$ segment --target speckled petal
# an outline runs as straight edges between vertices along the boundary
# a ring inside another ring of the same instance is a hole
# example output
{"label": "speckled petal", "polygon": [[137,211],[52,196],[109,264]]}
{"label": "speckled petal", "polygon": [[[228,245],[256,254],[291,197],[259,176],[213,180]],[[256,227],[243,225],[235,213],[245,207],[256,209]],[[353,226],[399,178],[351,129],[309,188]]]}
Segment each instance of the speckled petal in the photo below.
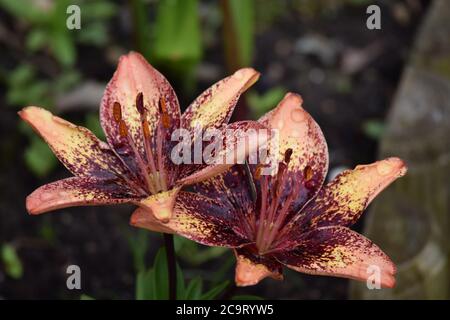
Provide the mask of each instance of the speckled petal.
{"label": "speckled petal", "polygon": [[235,281],[237,286],[250,286],[255,285],[267,277],[270,277],[277,280],[283,280],[282,269],[282,265],[277,260],[272,257],[266,256],[258,256],[246,247],[242,247],[234,250],[237,262],[235,272]]}
{"label": "speckled petal", "polygon": [[259,79],[259,73],[250,68],[245,68],[237,71],[232,75],[216,83],[205,91],[195,100],[191,104],[182,116],[182,126],[187,129],[193,129],[199,127],[204,129],[212,127],[219,128],[224,124],[228,123],[235,106],[241,94]]}
{"label": "speckled petal", "polygon": [[18,113],[22,119],[31,125],[36,132],[41,135],[61,162],[75,175],[80,176],[95,176],[103,178],[112,178],[118,174],[124,175],[125,171],[120,161],[106,143],[99,140],[87,129],[73,124],[53,115],[47,110],[37,107],[31,106],[24,109]]}
{"label": "speckled petal", "polygon": [[157,193],[139,201],[137,204],[148,211],[152,212],[153,216],[158,220],[166,224],[171,218],[173,214],[175,202],[177,196],[180,189],[179,187],[166,191]]}
{"label": "speckled petal", "polygon": [[405,174],[407,170],[404,162],[398,158],[389,158],[367,165],[359,165],[353,170],[347,170],[340,174],[332,181],[323,187],[315,198],[305,206],[300,214],[296,216],[288,227],[292,228],[294,235],[314,228],[335,225],[350,226],[358,220],[362,213],[369,204],[378,194],[395,180]]}
{"label": "speckled petal", "polygon": [[[179,171],[179,183],[189,185],[203,181],[222,173],[241,160],[246,159],[249,154],[257,154],[259,149],[267,144],[269,132],[266,127],[255,121],[239,121],[226,126],[221,130],[222,134],[224,148],[219,154],[216,162],[209,164],[201,164],[181,165]],[[204,142],[203,150],[210,142]]]}
{"label": "speckled petal", "polygon": [[176,200],[174,213],[171,219],[166,223],[158,222],[149,210],[139,208],[133,213],[130,223],[134,226],[156,231],[160,231],[162,227],[173,233],[179,234],[187,238],[205,245],[232,247],[237,247],[250,242],[242,236],[242,232],[233,224],[234,217],[228,208],[224,207],[221,203],[207,197],[196,194],[190,192],[180,191]]}
{"label": "speckled petal", "polygon": [[250,236],[256,228],[255,211],[256,205],[253,201],[249,179],[244,165],[235,165],[226,171],[200,183],[193,185],[193,189],[199,193],[222,203],[233,211],[236,218],[236,224]]}
{"label": "speckled petal", "polygon": [[378,272],[381,287],[385,287],[392,288],[395,284],[395,277],[396,267],[386,254],[378,247],[369,240],[361,235],[345,227],[323,227],[311,231],[305,234],[298,240],[297,245],[293,250],[281,252],[275,254],[276,259],[290,268],[303,273],[348,278],[362,281],[366,281],[367,279],[376,281]]}
{"label": "speckled petal", "polygon": [[105,205],[129,202],[136,198],[135,194],[125,186],[122,186],[113,181],[100,180],[95,178],[81,177],[72,177],[62,180],[56,181],[40,187],[28,196],[26,200],[26,206],[29,213],[35,215],[58,209],[75,206],[96,205]]}
{"label": "speckled petal", "polygon": [[[278,139],[273,142],[278,143],[278,148],[270,147],[270,153],[275,158],[275,162],[283,161],[287,150],[291,148],[292,152],[287,172],[292,178],[291,184],[287,178],[281,202],[292,192],[292,182],[299,186],[298,194],[292,203],[289,212],[295,213],[312,197],[318,192],[324,181],[328,168],[328,150],[325,138],[319,126],[314,120],[302,107],[303,100],[299,95],[292,93],[288,93],[275,109],[269,112],[258,121],[269,127],[278,131]],[[269,185],[273,185],[273,180]]]}
{"label": "speckled petal", "polygon": [[[163,154],[170,153],[170,135],[173,129],[179,127],[181,114],[178,101],[174,91],[166,78],[149,64],[141,54],[134,52],[128,54],[121,57],[116,71],[107,86],[101,103],[100,112],[101,124],[106,134],[108,142],[112,145],[129,166],[136,167],[136,159],[129,142],[127,138],[120,135],[119,126],[114,116],[114,105],[117,101],[121,107],[121,117],[128,128],[128,132],[141,156],[145,159],[143,136],[140,114],[136,106],[136,99],[139,93],[143,93],[143,104],[146,109],[150,135],[154,138],[161,118],[159,110],[159,104],[163,99],[167,112],[169,127],[165,132],[163,142]],[[154,141],[151,148],[156,148]],[[156,158],[156,150],[152,151]],[[167,141],[169,144],[166,149]]]}

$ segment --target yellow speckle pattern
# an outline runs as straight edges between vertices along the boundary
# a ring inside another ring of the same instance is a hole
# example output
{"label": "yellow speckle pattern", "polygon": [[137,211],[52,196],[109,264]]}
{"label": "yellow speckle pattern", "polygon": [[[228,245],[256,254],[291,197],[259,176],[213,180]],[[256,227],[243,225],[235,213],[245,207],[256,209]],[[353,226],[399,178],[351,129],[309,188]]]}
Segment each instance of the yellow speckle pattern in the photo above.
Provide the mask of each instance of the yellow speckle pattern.
{"label": "yellow speckle pattern", "polygon": [[314,200],[308,204],[304,210],[306,218],[310,219],[309,225],[314,226],[339,225],[349,226],[354,223],[360,216],[363,211],[374,198],[385,188],[397,178],[403,176],[406,172],[406,167],[403,161],[397,158],[389,158],[366,165],[359,165],[353,170],[344,171],[322,189]]}
{"label": "yellow speckle pattern", "polygon": [[247,68],[239,70],[232,75],[218,82],[201,94],[189,107],[183,115],[183,122],[185,127],[195,129],[196,127],[203,129],[211,127],[218,127],[228,122],[235,105],[240,95],[258,79],[259,75],[256,71],[250,68]]}
{"label": "yellow speckle pattern", "polygon": [[48,111],[44,109],[36,107],[28,107],[19,112],[20,116],[34,128],[44,139],[61,162],[74,174],[78,176],[107,175],[113,172],[122,173],[122,167],[117,159],[113,154],[108,145],[97,139],[88,129],[75,125],[56,116],[54,116]]}

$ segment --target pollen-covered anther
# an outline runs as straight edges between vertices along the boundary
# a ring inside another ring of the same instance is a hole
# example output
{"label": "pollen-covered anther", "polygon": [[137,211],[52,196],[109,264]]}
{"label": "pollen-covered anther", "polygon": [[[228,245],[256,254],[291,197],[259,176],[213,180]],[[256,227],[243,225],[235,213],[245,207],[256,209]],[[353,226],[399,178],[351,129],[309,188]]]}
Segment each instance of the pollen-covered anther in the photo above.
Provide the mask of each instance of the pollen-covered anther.
{"label": "pollen-covered anther", "polygon": [[166,127],[166,129],[170,127],[170,117],[167,110],[166,100],[165,99],[162,95],[159,101],[159,109],[161,117],[162,124],[165,129]]}
{"label": "pollen-covered anther", "polygon": [[304,169],[304,173],[303,171],[305,181],[307,181],[311,180],[313,174],[312,169],[308,164]]}
{"label": "pollen-covered anther", "polygon": [[141,115],[143,115],[145,111],[143,96],[143,94],[141,91],[136,97],[136,108]]}
{"label": "pollen-covered anther", "polygon": [[287,164],[290,162],[293,151],[291,148],[288,148],[285,152],[284,158],[284,162]]}
{"label": "pollen-covered anther", "polygon": [[113,116],[116,123],[119,123],[122,119],[122,115],[121,106],[119,102],[114,102],[113,107]]}
{"label": "pollen-covered anther", "polygon": [[119,123],[119,133],[122,138],[124,138],[128,136],[128,128],[124,120],[120,120]]}
{"label": "pollen-covered anther", "polygon": [[255,170],[254,179],[259,180],[261,178],[261,174],[262,172],[263,166],[262,164],[258,164]]}
{"label": "pollen-covered anther", "polygon": [[145,118],[142,122],[142,126],[143,132],[145,138],[150,138],[150,129],[148,121]]}

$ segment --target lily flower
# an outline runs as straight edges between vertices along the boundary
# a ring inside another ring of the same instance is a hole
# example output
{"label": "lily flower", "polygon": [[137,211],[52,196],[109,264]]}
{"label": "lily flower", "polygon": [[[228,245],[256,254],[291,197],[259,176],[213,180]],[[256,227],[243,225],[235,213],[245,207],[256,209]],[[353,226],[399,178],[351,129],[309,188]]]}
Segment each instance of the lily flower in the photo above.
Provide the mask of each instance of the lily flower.
{"label": "lily flower", "polygon": [[[397,158],[390,158],[344,171],[327,184],[323,185],[328,169],[328,153],[326,141],[319,126],[302,107],[302,98],[289,92],[276,108],[261,118],[258,122],[270,128],[278,130],[278,148],[268,147],[279,168],[270,175],[262,175],[263,165],[235,165],[225,172],[194,186],[198,193],[182,192],[176,201],[174,217],[165,227],[165,232],[175,232],[205,245],[230,247],[234,250],[237,261],[235,281],[240,286],[254,285],[266,277],[282,279],[282,268],[287,267],[302,273],[367,280],[372,272],[378,272],[381,287],[394,287],[396,266],[382,250],[365,237],[349,229],[358,219],[375,196],[397,178],[406,174],[406,167],[403,161]],[[142,210],[137,209],[131,219],[132,225],[158,231],[162,224],[148,218]]]}
{"label": "lily flower", "polygon": [[[230,167],[219,163],[191,165],[187,164],[173,164],[170,155],[175,143],[171,138],[173,131],[182,128],[193,134],[195,128],[238,129],[245,134],[248,130],[259,126],[258,122],[248,121],[237,122],[227,125],[239,97],[248,88],[259,78],[259,73],[250,68],[240,69],[230,76],[218,82],[204,92],[181,114],[177,97],[169,82],[138,53],[133,52],[121,57],[116,71],[107,86],[100,107],[100,121],[107,138],[106,143],[98,139],[87,129],[73,124],[53,115],[47,110],[33,106],[24,108],[19,114],[46,142],[58,158],[74,176],[42,186],[28,196],[26,202],[27,211],[33,215],[71,206],[116,204],[126,202],[135,204],[145,209],[147,214],[160,221],[167,222],[171,217],[175,198],[182,187],[208,178]],[[233,144],[231,149],[239,152],[237,144]]]}

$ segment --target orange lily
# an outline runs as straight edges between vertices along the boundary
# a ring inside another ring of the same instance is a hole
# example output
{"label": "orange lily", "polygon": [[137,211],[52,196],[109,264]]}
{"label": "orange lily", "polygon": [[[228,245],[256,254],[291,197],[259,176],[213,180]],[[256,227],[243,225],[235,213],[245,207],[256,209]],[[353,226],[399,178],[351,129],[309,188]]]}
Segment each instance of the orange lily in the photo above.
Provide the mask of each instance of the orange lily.
{"label": "orange lily", "polygon": [[19,114],[47,142],[54,153],[74,176],[45,185],[36,190],[27,197],[26,206],[29,214],[38,214],[65,207],[85,205],[101,205],[130,202],[144,208],[151,218],[166,222],[170,220],[175,199],[182,187],[208,178],[230,167],[218,164],[184,165],[175,165],[169,157],[175,142],[171,141],[172,132],[181,127],[192,133],[195,128],[240,129],[244,132],[258,126],[257,122],[247,121],[237,122],[226,126],[229,120],[240,95],[258,79],[259,73],[250,68],[240,69],[230,76],[218,82],[204,92],[189,106],[185,113],[181,115],[178,99],[168,81],[139,54],[132,52],[121,57],[116,72],[106,88],[100,107],[100,121],[107,138],[107,143],[99,140],[87,129],[68,122],[41,108],[32,106],[24,108]]}
{"label": "orange lily", "polygon": [[152,230],[160,230],[164,227],[166,232],[175,232],[203,244],[233,248],[237,259],[235,280],[238,286],[254,285],[266,277],[281,279],[283,266],[305,273],[349,278],[363,281],[369,277],[368,268],[373,265],[379,268],[381,287],[394,287],[396,267],[386,254],[369,240],[348,228],[355,223],[375,196],[397,178],[406,174],[406,167],[403,161],[397,158],[390,158],[367,165],[359,165],[353,170],[346,170],[329,183],[323,185],[328,170],[328,153],[326,141],[319,126],[302,107],[302,100],[299,95],[288,93],[275,110],[268,113],[259,120],[261,124],[279,131],[279,149],[268,147],[278,165],[278,169],[270,175],[261,175],[263,165],[251,165],[247,171],[242,165],[235,165],[225,172],[194,186],[198,193],[184,192],[177,198],[173,220],[163,226],[157,221],[149,219],[142,209],[137,209],[130,220],[133,225]]}

